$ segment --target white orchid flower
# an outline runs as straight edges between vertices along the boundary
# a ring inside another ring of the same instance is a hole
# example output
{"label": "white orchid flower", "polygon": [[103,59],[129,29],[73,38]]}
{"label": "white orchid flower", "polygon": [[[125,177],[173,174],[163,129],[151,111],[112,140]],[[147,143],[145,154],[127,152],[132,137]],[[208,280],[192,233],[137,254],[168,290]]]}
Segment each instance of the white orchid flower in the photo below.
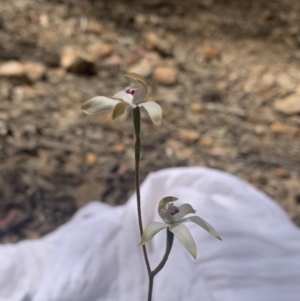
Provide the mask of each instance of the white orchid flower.
{"label": "white orchid flower", "polygon": [[124,75],[134,80],[134,82],[123,90],[118,92],[111,98],[103,96],[97,96],[92,98],[84,103],[80,108],[87,114],[92,115],[105,112],[113,109],[112,119],[116,119],[120,115],[124,114],[125,110],[126,109],[131,107],[133,109],[137,107],[141,107],[145,109],[148,113],[153,123],[157,125],[160,125],[162,117],[162,111],[161,106],[154,102],[144,102],[147,95],[148,90],[147,85],[144,78],[139,75],[135,73],[128,73]]}
{"label": "white orchid flower", "polygon": [[221,240],[221,238],[217,231],[207,222],[198,216],[194,216],[183,218],[185,216],[189,214],[195,214],[196,212],[191,205],[187,203],[177,207],[172,203],[178,199],[170,196],[162,199],[159,204],[158,209],[158,213],[165,223],[153,222],[148,225],[145,229],[143,233],[140,245],[144,245],[148,242],[160,231],[167,228],[175,235],[191,255],[196,259],[197,253],[196,246],[194,240],[186,226],[182,223],[188,222],[192,222],[198,225],[208,232],[212,235]]}

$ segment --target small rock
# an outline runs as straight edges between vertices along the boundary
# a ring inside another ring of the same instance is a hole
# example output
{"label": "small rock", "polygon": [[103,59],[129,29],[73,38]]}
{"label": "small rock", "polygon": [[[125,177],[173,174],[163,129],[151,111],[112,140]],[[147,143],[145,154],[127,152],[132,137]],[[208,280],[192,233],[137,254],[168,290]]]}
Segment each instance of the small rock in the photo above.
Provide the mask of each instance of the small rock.
{"label": "small rock", "polygon": [[45,76],[46,68],[43,64],[34,62],[29,62],[24,64],[25,72],[26,75],[31,82],[33,82],[37,81],[41,79]]}
{"label": "small rock", "polygon": [[154,32],[150,32],[144,35],[145,47],[148,49],[152,50],[156,50],[161,53],[165,55],[169,55],[170,54],[172,50],[172,46],[170,42],[166,39],[164,39],[160,37],[155,33]]}
{"label": "small rock", "polygon": [[263,125],[256,125],[254,128],[255,133],[259,135],[262,135],[266,133],[267,131],[267,127]]}
{"label": "small rock", "polygon": [[296,94],[293,94],[283,99],[276,102],[275,105],[275,110],[286,115],[300,114],[300,95]]}
{"label": "small rock", "polygon": [[264,74],[261,78],[261,84],[263,88],[268,89],[274,86],[276,82],[275,80],[275,76],[271,73],[268,73]]}
{"label": "small rock", "polygon": [[206,42],[203,47],[202,52],[203,50],[203,56],[204,60],[209,61],[216,59],[219,59],[221,55],[221,49],[215,45],[209,42]]}
{"label": "small rock", "polygon": [[195,103],[191,103],[190,107],[189,107],[192,112],[196,113],[200,113],[204,111],[204,108],[202,104],[200,103],[199,103],[193,102]]}
{"label": "small rock", "polygon": [[178,72],[176,68],[174,67],[168,67],[158,66],[160,67],[156,67],[153,74],[153,79],[159,84],[168,86],[173,85],[177,82]]}
{"label": "small rock", "polygon": [[119,66],[123,64],[123,61],[120,55],[114,53],[114,54],[110,56],[103,61],[102,65],[107,66]]}
{"label": "small rock", "polygon": [[297,86],[295,90],[295,93],[298,95],[300,95],[300,84],[298,85]]}
{"label": "small rock", "polygon": [[119,144],[115,144],[112,148],[112,151],[116,153],[123,153],[125,149],[125,145],[120,143]]}
{"label": "small rock", "polygon": [[224,156],[228,154],[229,152],[229,150],[225,148],[219,147],[215,147],[213,148],[209,151],[209,153],[210,155],[218,157]]}
{"label": "small rock", "polygon": [[289,178],[290,176],[290,174],[288,170],[282,167],[280,167],[275,170],[275,174],[279,177],[284,178]]}
{"label": "small rock", "polygon": [[276,82],[280,87],[286,91],[290,92],[294,91],[295,87],[295,83],[294,85],[292,78],[286,74],[282,73],[284,74],[279,74],[276,78]]}
{"label": "small rock", "polygon": [[103,31],[103,26],[98,22],[93,20],[89,20],[91,21],[88,21],[87,26],[86,24],[85,32],[95,34],[101,34]]}
{"label": "small rock", "polygon": [[264,174],[262,171],[258,170],[254,171],[250,176],[250,180],[253,184],[255,183],[265,185],[268,183],[268,179]]}
{"label": "small rock", "polygon": [[137,27],[140,28],[147,22],[147,16],[143,14],[136,14],[134,17],[134,22]]}
{"label": "small rock", "polygon": [[192,143],[196,141],[200,138],[198,131],[192,130],[182,129],[178,131],[178,136],[180,140],[186,143]]}
{"label": "small rock", "polygon": [[96,155],[93,153],[87,153],[85,156],[85,161],[87,165],[91,166],[95,165],[98,159]]}
{"label": "small rock", "polygon": [[225,92],[228,88],[229,84],[227,81],[221,81],[216,84],[216,89],[221,92]]}
{"label": "small rock", "polygon": [[110,45],[105,43],[99,42],[89,46],[89,52],[91,55],[93,61],[95,62],[99,60],[112,54],[112,49]]}
{"label": "small rock", "polygon": [[23,64],[17,61],[9,61],[0,65],[0,77],[8,78],[12,78],[24,80],[26,78],[25,73],[25,69]]}
{"label": "small rock", "polygon": [[150,76],[151,75],[153,71],[153,67],[151,63],[147,59],[143,59],[137,64],[133,66],[129,69],[129,72],[133,72],[138,74],[146,78]]}
{"label": "small rock", "polygon": [[255,78],[251,78],[251,77],[247,79],[246,82],[245,82],[243,87],[245,92],[247,93],[251,93],[251,91],[253,91],[257,85],[257,79]]}
{"label": "small rock", "polygon": [[186,160],[190,159],[193,155],[192,150],[188,148],[183,148],[175,150],[175,154],[176,158],[180,159],[181,160]]}
{"label": "small rock", "polygon": [[202,147],[209,148],[213,146],[213,139],[211,137],[205,136],[207,137],[203,137],[201,140],[200,145]]}
{"label": "small rock", "polygon": [[290,137],[294,137],[297,133],[298,132],[298,128],[294,126],[290,125],[286,125],[278,122],[274,122],[276,123],[271,124],[270,128],[272,133],[279,134],[285,134]]}
{"label": "small rock", "polygon": [[95,71],[95,66],[91,60],[85,55],[78,51],[72,47],[67,47],[63,52],[61,59],[61,66],[67,70],[67,71],[79,74],[93,74]]}

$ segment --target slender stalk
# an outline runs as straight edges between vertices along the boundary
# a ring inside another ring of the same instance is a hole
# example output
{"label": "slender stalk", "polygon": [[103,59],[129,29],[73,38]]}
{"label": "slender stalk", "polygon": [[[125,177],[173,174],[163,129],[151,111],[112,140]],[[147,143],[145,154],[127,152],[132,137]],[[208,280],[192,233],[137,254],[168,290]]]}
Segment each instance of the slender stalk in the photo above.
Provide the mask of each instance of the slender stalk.
{"label": "slender stalk", "polygon": [[162,269],[166,263],[172,247],[174,238],[174,234],[167,228],[167,232],[166,249],[164,256],[162,260],[158,265],[149,275],[149,282],[148,297],[148,301],[151,301],[152,299],[152,294],[153,288],[154,278]]}
{"label": "slender stalk", "polygon": [[[137,199],[138,223],[139,225],[140,234],[142,237],[143,231],[142,217],[141,208],[140,183],[140,158],[141,148],[140,127],[140,111],[139,107],[137,107],[132,111],[133,113],[133,121],[135,133],[135,139],[136,137],[135,144],[135,184]],[[142,247],[145,261],[147,269],[148,275],[150,278],[151,270],[147,252],[146,247],[144,244]]]}
{"label": "slender stalk", "polygon": [[[137,207],[138,217],[139,231],[142,238],[143,232],[143,228],[141,208],[140,183],[140,158],[141,148],[140,127],[141,129],[140,122],[141,122],[140,115],[140,110],[137,106],[133,111],[133,121],[135,133],[135,183],[137,199]],[[163,258],[156,268],[152,271],[150,265],[147,252],[145,244],[142,246],[143,252],[144,257],[147,269],[149,281],[148,294],[148,301],[152,301],[152,294],[153,290],[154,278],[159,271],[163,268],[167,260],[171,250],[173,242],[174,236],[172,232],[167,229],[167,233],[166,250]]]}

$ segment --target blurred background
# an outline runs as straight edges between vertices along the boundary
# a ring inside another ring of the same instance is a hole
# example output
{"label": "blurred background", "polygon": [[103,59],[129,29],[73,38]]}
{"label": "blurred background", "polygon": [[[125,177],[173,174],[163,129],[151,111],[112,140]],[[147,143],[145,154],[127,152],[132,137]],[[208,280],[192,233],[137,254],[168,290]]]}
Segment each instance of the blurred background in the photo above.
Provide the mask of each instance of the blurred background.
{"label": "blurred background", "polygon": [[78,109],[83,102],[96,95],[111,96],[129,84],[123,73],[130,71],[136,72],[147,78],[150,89],[148,100],[159,102],[163,109],[163,122],[160,128],[154,128],[145,112],[143,116],[142,130],[143,146],[141,169],[142,180],[150,172],[163,168],[178,166],[202,166],[220,169],[241,177],[266,193],[284,208],[296,224],[300,225],[300,2],[292,0],[259,1],[223,0],[145,0],[141,1],[35,0],[0,0],[0,239],[2,243],[14,242],[27,238],[36,238],[51,231],[71,218],[76,210],[92,200],[99,200],[114,205],[123,204],[134,191],[133,152],[133,130],[130,113],[113,122],[110,118],[111,113],[89,117]]}

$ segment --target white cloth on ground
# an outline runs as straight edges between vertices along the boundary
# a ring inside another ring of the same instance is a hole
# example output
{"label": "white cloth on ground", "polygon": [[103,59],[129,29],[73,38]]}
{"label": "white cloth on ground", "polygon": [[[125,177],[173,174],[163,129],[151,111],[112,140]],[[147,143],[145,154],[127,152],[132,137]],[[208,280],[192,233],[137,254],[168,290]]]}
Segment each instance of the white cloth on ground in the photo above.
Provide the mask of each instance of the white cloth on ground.
{"label": "white cloth on ground", "polygon": [[[222,237],[223,241],[219,241],[194,224],[188,224],[197,245],[198,255],[196,262],[175,238],[172,250],[164,269],[155,278],[153,301],[242,301],[300,301],[300,231],[290,220],[284,211],[264,194],[240,179],[224,172],[203,168],[173,168],[163,170],[150,174],[142,185],[142,206],[144,226],[153,221],[160,221],[157,211],[157,206],[160,199],[169,195],[179,197],[178,203],[191,203],[199,215],[213,225]],[[93,202],[80,209],[70,221],[45,237],[35,240],[23,241],[13,245],[0,245],[0,301],[137,301],[146,300],[147,292],[147,276],[141,248],[137,246],[139,242],[139,234],[137,226],[135,195],[126,204],[118,207],[111,207],[103,203]],[[150,257],[151,266],[155,267],[162,257],[165,249],[165,234],[162,230],[147,246]]]}

